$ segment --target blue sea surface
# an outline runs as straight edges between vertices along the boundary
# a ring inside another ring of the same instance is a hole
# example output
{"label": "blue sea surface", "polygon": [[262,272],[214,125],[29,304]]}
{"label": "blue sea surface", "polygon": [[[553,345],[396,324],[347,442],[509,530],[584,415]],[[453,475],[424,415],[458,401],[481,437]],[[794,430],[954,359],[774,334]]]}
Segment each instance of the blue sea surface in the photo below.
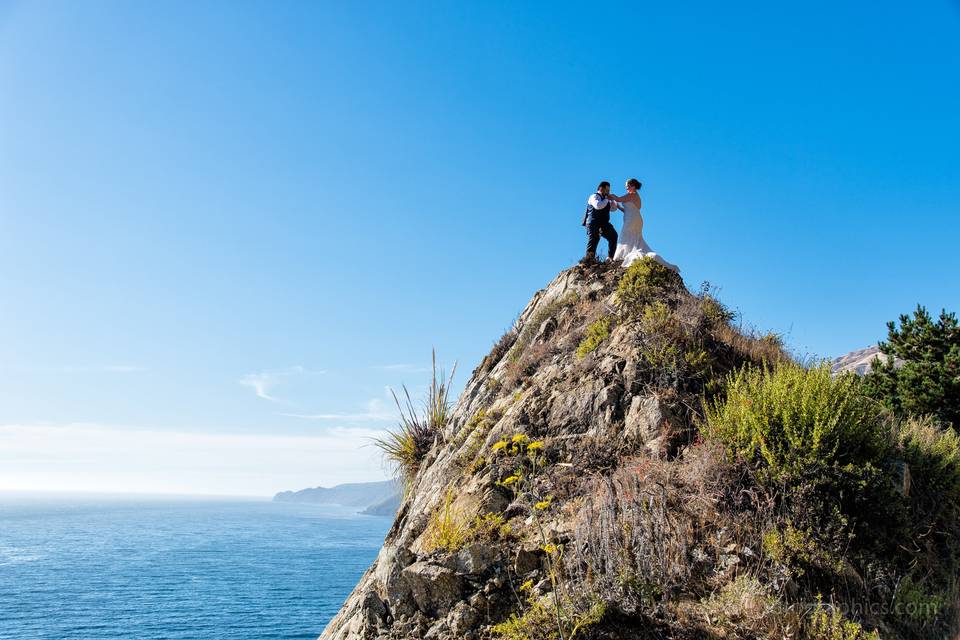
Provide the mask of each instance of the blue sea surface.
{"label": "blue sea surface", "polygon": [[391,522],[389,518],[357,515],[354,508],[248,500],[112,498],[94,497],[80,499],[8,497],[0,494],[0,639],[159,639],[170,640],[316,638],[374,559]]}

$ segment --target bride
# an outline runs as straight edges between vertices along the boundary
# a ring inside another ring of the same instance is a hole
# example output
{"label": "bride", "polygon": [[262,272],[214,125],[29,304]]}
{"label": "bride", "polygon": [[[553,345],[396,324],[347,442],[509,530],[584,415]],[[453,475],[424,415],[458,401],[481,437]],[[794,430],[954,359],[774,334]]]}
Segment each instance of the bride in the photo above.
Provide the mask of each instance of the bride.
{"label": "bride", "polygon": [[623,211],[624,221],[618,244],[615,252],[614,259],[623,261],[623,266],[627,267],[637,260],[646,257],[651,257],[661,264],[678,272],[678,267],[668,262],[650,248],[643,238],[643,219],[640,213],[641,201],[638,192],[642,185],[637,179],[631,178],[626,183],[626,194],[619,197],[611,194],[609,198],[618,203],[618,207]]}

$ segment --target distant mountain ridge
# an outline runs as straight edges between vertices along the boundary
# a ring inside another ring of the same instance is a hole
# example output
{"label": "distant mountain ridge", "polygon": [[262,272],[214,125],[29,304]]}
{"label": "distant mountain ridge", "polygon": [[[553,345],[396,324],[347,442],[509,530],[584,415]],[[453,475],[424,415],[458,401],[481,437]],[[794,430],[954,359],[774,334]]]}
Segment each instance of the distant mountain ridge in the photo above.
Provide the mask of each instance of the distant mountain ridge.
{"label": "distant mountain ridge", "polygon": [[[872,368],[872,362],[876,357],[886,361],[886,356],[877,345],[873,346],[851,352],[842,356],[835,358],[831,361],[831,368],[834,375],[844,372],[851,372],[861,375],[865,375],[871,372]],[[894,358],[894,367],[900,367],[904,362],[898,358]]]}
{"label": "distant mountain ridge", "polygon": [[[272,500],[279,502],[292,502],[322,504],[333,504],[343,506],[361,508],[362,512],[374,515],[392,515],[399,504],[400,487],[393,479],[379,482],[341,484],[329,488],[321,487],[309,488],[297,491],[284,491],[276,494]],[[391,504],[395,507],[389,511]]]}
{"label": "distant mountain ridge", "polygon": [[877,345],[854,351],[833,359],[831,363],[831,369],[834,374],[850,371],[860,375],[864,375],[870,372],[872,359],[883,355],[880,351]]}

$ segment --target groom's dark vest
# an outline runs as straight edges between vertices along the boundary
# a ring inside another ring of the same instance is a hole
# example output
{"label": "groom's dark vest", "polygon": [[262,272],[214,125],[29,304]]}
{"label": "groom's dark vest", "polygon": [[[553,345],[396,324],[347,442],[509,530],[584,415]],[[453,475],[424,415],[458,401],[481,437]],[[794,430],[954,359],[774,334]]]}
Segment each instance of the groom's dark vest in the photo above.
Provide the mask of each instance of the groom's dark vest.
{"label": "groom's dark vest", "polygon": [[610,201],[607,199],[607,205],[602,208],[598,209],[588,202],[582,224],[586,226],[592,223],[600,224],[609,223],[610,217]]}

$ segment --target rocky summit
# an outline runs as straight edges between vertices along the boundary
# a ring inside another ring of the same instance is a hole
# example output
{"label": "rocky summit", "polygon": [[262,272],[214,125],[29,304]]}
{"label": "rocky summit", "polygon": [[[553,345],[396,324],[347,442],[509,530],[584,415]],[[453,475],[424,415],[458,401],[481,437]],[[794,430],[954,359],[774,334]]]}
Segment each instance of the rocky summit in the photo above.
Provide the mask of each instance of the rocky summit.
{"label": "rocky summit", "polygon": [[[690,292],[676,273],[646,259],[625,270],[616,264],[577,265],[536,293],[516,322],[473,372],[459,399],[405,472],[407,482],[402,503],[380,553],[321,636],[321,640],[444,638],[570,639],[579,638],[814,638],[947,637],[956,603],[940,582],[911,571],[943,551],[946,539],[930,530],[926,539],[905,541],[889,522],[916,514],[904,461],[873,463],[861,497],[840,489],[855,457],[821,471],[774,475],[772,466],[732,455],[728,442],[706,427],[737,371],[797,367],[776,336],[745,333],[708,288]],[[912,618],[891,608],[907,602],[928,607]],[[827,368],[820,385],[840,385]],[[912,581],[908,599],[902,595],[903,581]]]}

